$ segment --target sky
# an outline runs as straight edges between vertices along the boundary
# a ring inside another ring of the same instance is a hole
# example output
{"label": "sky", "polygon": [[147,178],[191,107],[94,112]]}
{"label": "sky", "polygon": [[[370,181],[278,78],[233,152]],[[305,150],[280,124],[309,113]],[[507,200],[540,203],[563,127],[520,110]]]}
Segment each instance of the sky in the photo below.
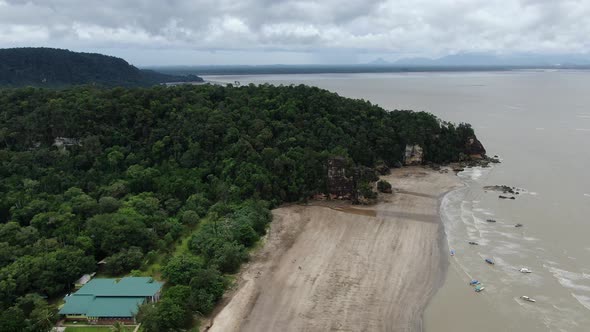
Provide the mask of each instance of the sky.
{"label": "sky", "polygon": [[369,62],[377,58],[393,61],[401,58],[424,57],[435,58],[451,54],[478,52],[497,54],[590,54],[590,0],[320,0],[316,1],[274,0],[53,0],[0,0],[0,48],[17,47],[50,47],[65,48],[75,51],[97,52],[122,57],[137,66],[163,65],[284,64],[352,64]]}

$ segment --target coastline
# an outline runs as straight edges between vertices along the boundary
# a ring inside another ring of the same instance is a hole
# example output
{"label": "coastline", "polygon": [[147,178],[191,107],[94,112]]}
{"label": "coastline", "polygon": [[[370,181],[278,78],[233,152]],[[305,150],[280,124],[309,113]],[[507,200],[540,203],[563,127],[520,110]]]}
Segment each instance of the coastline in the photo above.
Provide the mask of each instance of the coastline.
{"label": "coastline", "polygon": [[423,312],[432,297],[443,283],[448,267],[448,252],[444,229],[440,217],[440,203],[445,194],[463,185],[453,172],[444,173],[420,167],[407,167],[393,170],[392,174],[382,177],[391,183],[396,190],[393,195],[383,194],[376,205],[351,207],[348,203],[323,201],[305,205],[290,205],[273,210],[274,218],[264,245],[254,253],[250,262],[243,267],[232,290],[226,295],[215,316],[204,327],[210,331],[324,330],[422,331],[423,327]]}

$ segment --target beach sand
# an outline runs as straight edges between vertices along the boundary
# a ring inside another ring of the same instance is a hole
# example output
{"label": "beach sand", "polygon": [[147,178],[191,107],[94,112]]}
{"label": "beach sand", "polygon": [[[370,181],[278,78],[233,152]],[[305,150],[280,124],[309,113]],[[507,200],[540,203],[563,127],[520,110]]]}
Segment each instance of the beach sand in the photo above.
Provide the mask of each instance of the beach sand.
{"label": "beach sand", "polygon": [[234,287],[225,297],[213,318],[202,325],[212,331],[421,331],[423,310],[433,294],[442,283],[448,262],[444,232],[438,215],[440,199],[447,192],[462,185],[453,172],[441,173],[417,166],[393,170],[392,174],[382,178],[390,182],[398,192],[391,194],[381,194],[378,204],[366,207],[353,206],[342,202],[314,202],[308,205],[290,205],[273,210],[274,219],[263,246],[253,254],[251,261],[242,268]]}

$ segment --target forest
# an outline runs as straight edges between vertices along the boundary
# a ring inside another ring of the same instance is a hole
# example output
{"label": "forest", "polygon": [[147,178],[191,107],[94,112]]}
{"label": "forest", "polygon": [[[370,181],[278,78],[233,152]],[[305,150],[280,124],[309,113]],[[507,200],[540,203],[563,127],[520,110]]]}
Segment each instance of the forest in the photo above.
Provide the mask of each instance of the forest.
{"label": "forest", "polygon": [[189,86],[138,88],[104,88],[85,86],[59,90],[28,88],[0,90],[0,324],[4,331],[48,331],[56,319],[56,305],[61,297],[72,290],[72,283],[83,274],[96,271],[98,261],[106,262],[99,273],[106,276],[148,275],[167,281],[163,297],[156,305],[148,304],[140,308],[138,317],[145,331],[172,331],[194,325],[199,316],[208,314],[231,283],[231,277],[248,258],[250,248],[258,242],[272,219],[270,209],[286,202],[302,201],[326,191],[327,159],[336,156],[348,158],[355,164],[371,167],[379,163],[394,165],[402,161],[406,143],[423,146],[425,162],[444,163],[459,160],[465,151],[465,142],[475,134],[469,125],[443,122],[427,112],[387,111],[366,101],[348,99],[315,87],[261,85],[235,86],[201,85]]}
{"label": "forest", "polygon": [[203,82],[202,78],[194,75],[170,75],[150,70],[139,69],[120,58],[100,54],[75,52],[62,49],[46,48],[13,48],[9,49],[0,49],[0,87],[21,87],[30,86],[59,88],[73,85],[86,84],[105,86],[125,86],[129,87],[148,86],[168,82]]}

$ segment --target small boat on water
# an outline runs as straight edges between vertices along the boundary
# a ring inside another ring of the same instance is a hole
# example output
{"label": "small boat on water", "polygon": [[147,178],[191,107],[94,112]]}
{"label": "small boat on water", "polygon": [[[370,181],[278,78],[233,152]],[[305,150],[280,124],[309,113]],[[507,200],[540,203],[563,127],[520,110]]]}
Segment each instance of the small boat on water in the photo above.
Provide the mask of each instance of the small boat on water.
{"label": "small boat on water", "polygon": [[519,269],[519,272],[524,273],[532,273],[532,271],[527,268],[523,267]]}
{"label": "small boat on water", "polygon": [[487,219],[486,221],[491,223],[495,223],[497,221],[493,219]]}
{"label": "small boat on water", "polygon": [[470,285],[472,286],[475,285],[479,285],[480,283],[478,280],[474,279],[470,281]]}
{"label": "small boat on water", "polygon": [[475,288],[475,292],[479,292],[478,293],[484,290],[485,288],[485,287],[481,285],[477,285]]}
{"label": "small boat on water", "polygon": [[485,262],[491,265],[494,265],[495,264],[493,260],[489,258],[487,258],[486,257]]}
{"label": "small boat on water", "polygon": [[453,256],[455,255],[455,250],[451,249],[450,251],[450,255]]}
{"label": "small boat on water", "polygon": [[522,299],[529,302],[536,302],[536,300],[531,298],[527,296],[521,296],[521,300]]}
{"label": "small boat on water", "polygon": [[524,225],[520,223],[518,223],[514,225],[516,226],[514,227],[521,227]]}
{"label": "small boat on water", "polygon": [[472,241],[467,242],[471,245],[478,245],[478,243],[473,241]]}

